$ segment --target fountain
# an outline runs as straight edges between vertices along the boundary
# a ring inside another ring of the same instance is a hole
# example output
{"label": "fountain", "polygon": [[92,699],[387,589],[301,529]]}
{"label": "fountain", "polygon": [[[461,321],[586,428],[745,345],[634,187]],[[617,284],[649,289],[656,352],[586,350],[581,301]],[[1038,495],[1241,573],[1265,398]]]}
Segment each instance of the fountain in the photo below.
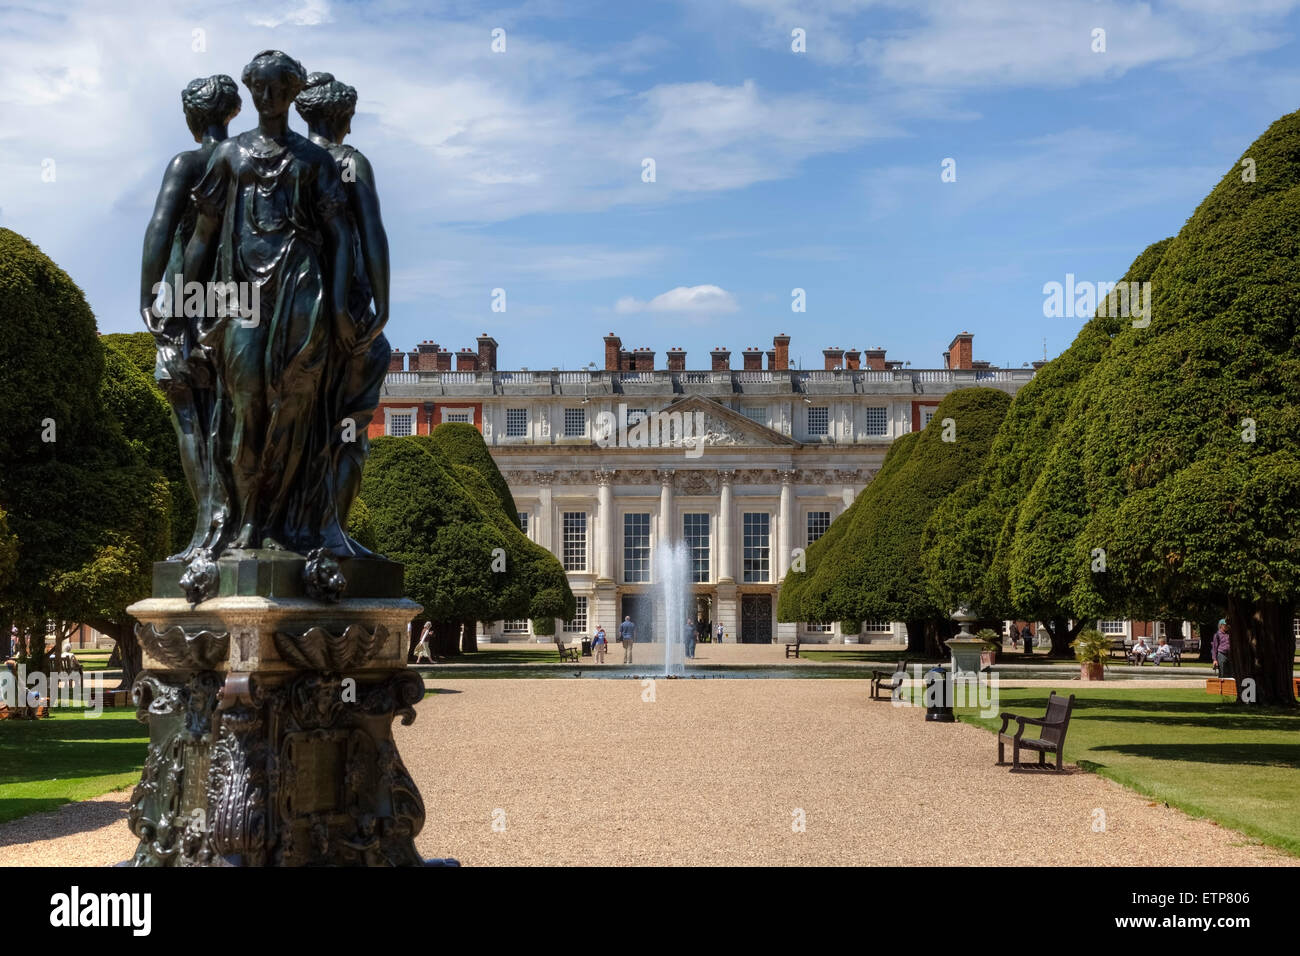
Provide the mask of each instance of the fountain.
{"label": "fountain", "polygon": [[663,673],[665,677],[684,677],[685,644],[687,637],[688,613],[693,623],[695,610],[691,574],[690,550],[684,542],[659,544],[655,557],[655,582],[653,589],[657,626],[656,643],[663,643]]}

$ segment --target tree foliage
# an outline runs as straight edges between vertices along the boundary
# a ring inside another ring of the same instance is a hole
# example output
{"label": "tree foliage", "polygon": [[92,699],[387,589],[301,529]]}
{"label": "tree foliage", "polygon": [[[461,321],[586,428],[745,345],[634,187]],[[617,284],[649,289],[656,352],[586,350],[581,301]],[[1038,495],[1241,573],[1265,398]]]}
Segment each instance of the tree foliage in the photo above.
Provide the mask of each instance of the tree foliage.
{"label": "tree foliage", "polygon": [[923,431],[904,436],[892,445],[880,472],[848,510],[833,523],[830,531],[807,551],[807,572],[788,576],[778,611],[782,620],[843,621],[885,619],[911,622],[946,621],[953,608],[939,604],[927,584],[921,562],[922,536],[932,515],[947,496],[971,479],[984,457],[1011,400],[1005,392],[988,388],[960,389],[943,398],[930,424]]}
{"label": "tree foliage", "polygon": [[[1073,603],[1084,613],[1114,606],[1179,609],[1203,604],[1208,595],[1225,595],[1235,631],[1232,646],[1237,675],[1254,678],[1259,703],[1294,703],[1291,682],[1293,643],[1290,626],[1300,586],[1300,241],[1300,111],[1278,119],[1243,155],[1255,161],[1256,180],[1245,183],[1235,162],[1167,248],[1151,276],[1154,299],[1150,327],[1124,326],[1090,375],[1067,423],[1081,474],[1073,493],[1086,500],[1087,523],[1072,543]],[[1105,571],[1098,573],[1086,559],[1098,552],[1105,554]]]}
{"label": "tree foliage", "polygon": [[[488,467],[505,484],[491,458],[479,455],[467,435],[445,444],[432,436],[375,439],[361,485],[362,523],[376,550],[405,565],[407,594],[424,605],[424,615],[434,622],[489,621],[537,614],[572,618],[576,604],[558,560],[522,535],[514,512],[507,513],[494,481],[483,473]],[[446,449],[467,462],[455,461]]]}
{"label": "tree foliage", "polygon": [[[1039,369],[1034,378],[1016,393],[976,478],[941,504],[927,536],[924,555],[925,572],[936,600],[951,605],[966,603],[983,618],[1020,618],[1046,621],[1052,634],[1053,654],[1068,655],[1072,630],[1067,622],[1076,616],[1069,600],[1073,575],[1059,544],[1072,538],[1082,526],[1081,499],[1067,484],[1046,484],[1039,488],[1032,513],[1022,521],[1022,508],[1043,471],[1073,403],[1079,400],[1082,384],[1128,319],[1098,315],[1088,322],[1065,352]],[[1148,246],[1120,281],[1139,282],[1149,279],[1171,239]],[[1069,455],[1073,446],[1064,442],[1062,454]]]}
{"label": "tree foliage", "polygon": [[[0,450],[6,465],[0,476],[0,503],[18,551],[9,582],[0,588],[0,617],[17,622],[30,637],[27,653],[37,667],[44,659],[44,620],[92,623],[104,630],[126,621],[125,606],[149,593],[151,562],[165,555],[169,538],[170,493],[164,476],[150,463],[147,451],[148,409],[157,410],[148,382],[127,362],[112,363],[96,334],[94,317],[76,285],[28,240],[0,228],[0,355]],[[124,426],[142,429],[135,437],[127,435]]]}

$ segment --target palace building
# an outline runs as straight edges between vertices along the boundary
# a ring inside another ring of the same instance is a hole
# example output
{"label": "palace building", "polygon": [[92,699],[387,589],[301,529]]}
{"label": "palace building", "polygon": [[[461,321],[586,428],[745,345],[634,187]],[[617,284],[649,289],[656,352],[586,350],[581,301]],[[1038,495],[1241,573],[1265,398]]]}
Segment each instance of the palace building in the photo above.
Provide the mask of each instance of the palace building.
{"label": "palace building", "polygon": [[[822,370],[791,369],[788,334],[775,335],[771,349],[747,348],[737,369],[727,348],[713,349],[706,367],[690,369],[685,351],[671,347],[657,368],[655,350],[626,347],[613,332],[604,337],[604,368],[498,370],[496,339],[482,334],[475,350],[450,351],[428,340],[407,354],[395,350],[371,436],[425,433],[440,422],[470,422],[480,430],[514,496],[522,529],[561,560],[578,601],[577,617],[557,625],[557,634],[589,634],[598,622],[612,635],[625,614],[644,628],[654,613],[649,594],[655,576],[654,553],[661,541],[682,542],[688,546],[698,615],[724,628],[727,641],[768,642],[775,640],[839,641],[839,625],[776,623],[776,600],[787,571],[876,474],[893,439],[924,427],[943,397],[955,389],[980,385],[1013,393],[1036,373],[1034,368],[1004,369],[973,360],[973,336],[964,332],[954,338],[939,367],[924,369],[886,358],[885,349],[825,349]],[[484,640],[533,640],[528,620],[484,624]],[[900,624],[865,621],[862,633],[902,633]]]}

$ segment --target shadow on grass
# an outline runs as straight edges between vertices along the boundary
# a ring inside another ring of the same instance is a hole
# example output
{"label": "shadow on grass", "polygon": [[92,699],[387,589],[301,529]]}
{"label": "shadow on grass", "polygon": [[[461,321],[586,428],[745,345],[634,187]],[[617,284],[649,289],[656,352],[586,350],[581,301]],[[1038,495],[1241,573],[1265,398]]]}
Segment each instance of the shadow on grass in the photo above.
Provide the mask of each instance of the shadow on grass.
{"label": "shadow on grass", "polygon": [[99,719],[72,714],[60,714],[54,719],[0,722],[0,785],[125,773],[139,770],[143,766],[147,745],[147,729],[135,720],[133,708],[106,709]]}
{"label": "shadow on grass", "polygon": [[1094,755],[1105,752],[1158,760],[1254,766],[1272,766],[1283,768],[1300,769],[1300,744],[1263,744],[1235,743],[1215,744],[1169,743],[1165,744],[1122,744],[1095,746],[1089,748]]}

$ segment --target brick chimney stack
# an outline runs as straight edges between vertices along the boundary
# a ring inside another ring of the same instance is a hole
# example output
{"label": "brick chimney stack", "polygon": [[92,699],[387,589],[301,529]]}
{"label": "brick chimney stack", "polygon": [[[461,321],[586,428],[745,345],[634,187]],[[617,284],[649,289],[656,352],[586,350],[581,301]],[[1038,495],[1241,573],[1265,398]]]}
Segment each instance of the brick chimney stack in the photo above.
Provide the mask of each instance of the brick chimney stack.
{"label": "brick chimney stack", "polygon": [[478,369],[488,371],[497,371],[497,356],[498,342],[485,332],[477,338],[478,352]]}
{"label": "brick chimney stack", "polygon": [[477,371],[479,357],[477,353],[467,348],[462,348],[456,355],[456,371]]}
{"label": "brick chimney stack", "polygon": [[774,336],[773,342],[775,357],[774,369],[778,370],[788,370],[790,366],[789,363],[789,350],[790,336],[783,333]]}
{"label": "brick chimney stack", "polygon": [[436,361],[434,357],[438,350],[438,345],[430,340],[425,340],[418,344],[413,359],[418,359],[418,371],[431,371],[436,369]]}
{"label": "brick chimney stack", "polygon": [[859,370],[861,366],[860,361],[861,353],[855,349],[849,349],[844,354],[844,367],[848,370]]}
{"label": "brick chimney stack", "polygon": [[877,348],[864,350],[863,356],[866,364],[866,368],[873,370],[885,370],[888,368],[885,357],[886,353],[885,349]]}
{"label": "brick chimney stack", "polygon": [[619,370],[624,371],[635,371],[635,359],[634,350],[624,349],[620,351]]}
{"label": "brick chimney stack", "polygon": [[638,372],[643,371],[653,371],[654,367],[655,352],[647,347],[635,349],[633,356],[633,370]]}
{"label": "brick chimney stack", "polygon": [[948,362],[947,367],[951,369],[968,370],[973,368],[973,335],[968,332],[964,331],[954,338],[948,349]]}
{"label": "brick chimney stack", "polygon": [[770,371],[775,369],[776,365],[776,349],[770,349],[766,351],[767,361],[767,369]]}
{"label": "brick chimney stack", "polygon": [[400,372],[404,370],[404,364],[405,354],[399,349],[394,349],[390,357],[389,372]]}
{"label": "brick chimney stack", "polygon": [[710,352],[711,358],[711,367],[713,371],[726,371],[730,370],[730,350],[718,347]]}
{"label": "brick chimney stack", "polygon": [[824,358],[824,370],[832,370],[842,366],[842,361],[844,353],[842,349],[831,347],[823,350]]}
{"label": "brick chimney stack", "polygon": [[439,348],[435,357],[437,371],[450,371],[452,368],[452,353],[447,349],[443,348]]}
{"label": "brick chimney stack", "polygon": [[762,363],[763,351],[756,347],[751,347],[743,350],[743,369],[746,371],[757,371],[762,369]]}
{"label": "brick chimney stack", "polygon": [[605,353],[605,371],[618,371],[620,367],[620,358],[622,345],[620,337],[611,332],[604,337]]}
{"label": "brick chimney stack", "polygon": [[667,355],[667,367],[670,372],[680,372],[685,371],[686,365],[686,351],[679,347],[675,346],[668,350]]}

